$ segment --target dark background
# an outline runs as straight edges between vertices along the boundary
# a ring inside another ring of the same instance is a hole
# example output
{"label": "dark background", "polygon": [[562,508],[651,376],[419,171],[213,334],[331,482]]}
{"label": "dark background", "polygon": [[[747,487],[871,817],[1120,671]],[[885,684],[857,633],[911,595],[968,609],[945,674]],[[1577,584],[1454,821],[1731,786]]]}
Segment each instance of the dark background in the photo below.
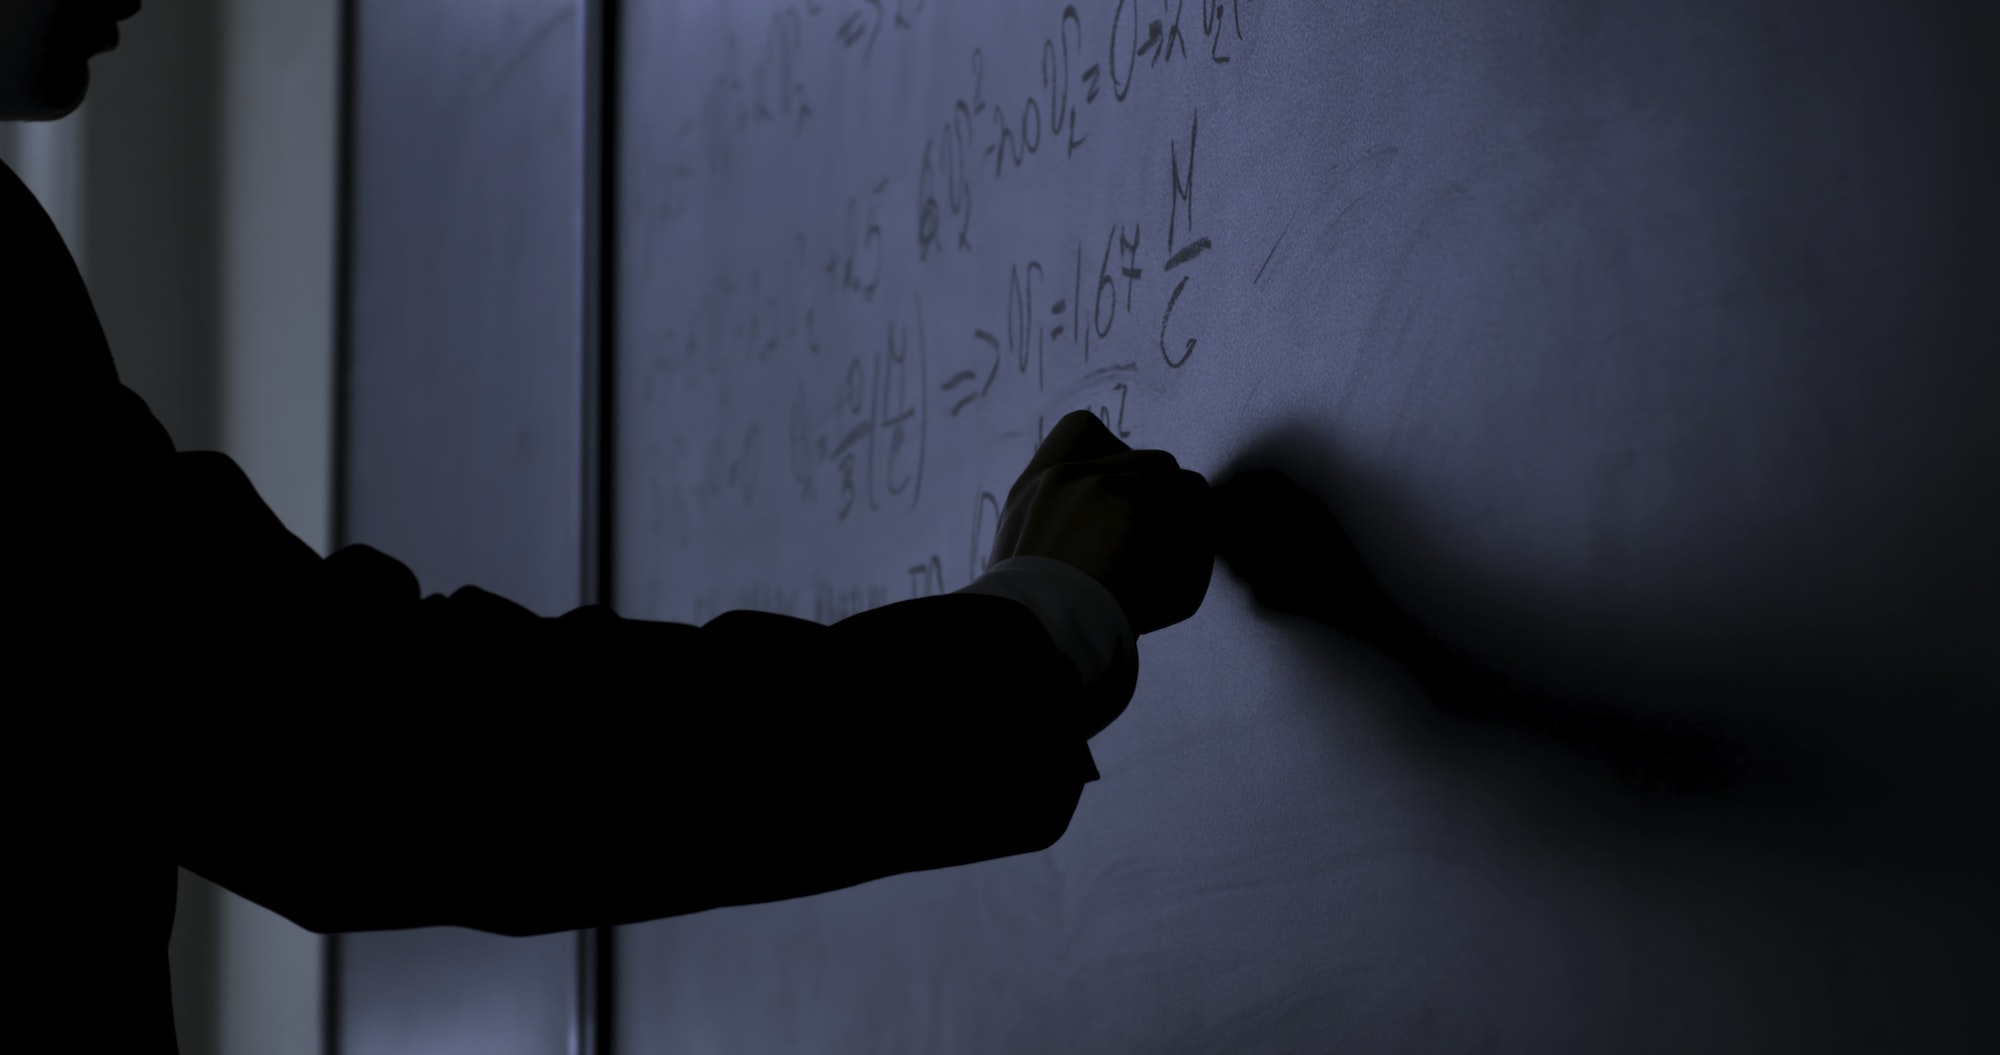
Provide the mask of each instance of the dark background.
{"label": "dark background", "polygon": [[[1172,1051],[1984,1051],[1994,1033],[1992,757],[2000,487],[1996,482],[1995,171],[1991,20],[1960,4],[1246,4],[1242,58],[1125,106],[1072,175],[981,187],[986,227],[1101,228],[1107,185],[1139,177],[1200,109],[1207,265],[1235,284],[1186,310],[1208,344],[1180,370],[1145,365],[1134,443],[1167,448],[1223,486],[1226,557],[1201,615],[1147,641],[1132,712],[1092,744],[1102,770],[1063,841],[1047,853],[602,934],[510,939],[446,930],[341,937],[333,958],[336,1051]],[[816,510],[774,504],[758,535],[677,527],[650,503],[668,468],[645,444],[730,426],[761,406],[780,426],[798,366],[689,422],[640,397],[668,321],[706,268],[720,275],[761,232],[782,242],[785,195],[841,201],[867,165],[810,137],[743,147],[743,169],[692,199],[712,223],[672,226],[659,209],[689,93],[714,83],[728,20],[762,43],[764,8],[542,0],[446,6],[352,0],[350,22],[338,534],[408,560],[430,592],[474,582],[549,614],[596,599],[636,616],[686,621],[784,553],[804,552],[814,573],[888,582],[908,561],[903,541],[853,542]],[[838,130],[902,99],[924,121],[964,78],[968,47],[1028,68],[1062,4],[973,11],[932,2],[839,93],[815,81],[821,126]],[[928,479],[998,481],[1025,459],[1041,404],[1024,395],[997,413],[1012,443],[942,442]],[[952,270],[924,279],[937,330],[983,325]],[[801,54],[836,53],[850,3],[802,18]],[[682,284],[642,277],[637,245],[677,245]],[[911,515],[956,539],[972,503]],[[1143,210],[1152,240],[1175,202],[1156,186]],[[910,145],[892,120],[842,142]],[[634,707],[674,698],[666,667]],[[1085,5],[1094,47],[1112,4]]]}

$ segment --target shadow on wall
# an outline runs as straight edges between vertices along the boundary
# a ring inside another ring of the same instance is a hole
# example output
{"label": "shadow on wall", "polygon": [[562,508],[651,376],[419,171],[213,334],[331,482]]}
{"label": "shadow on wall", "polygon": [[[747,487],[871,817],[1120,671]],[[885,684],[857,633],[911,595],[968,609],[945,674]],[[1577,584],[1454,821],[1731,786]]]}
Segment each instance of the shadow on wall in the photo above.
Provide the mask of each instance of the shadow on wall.
{"label": "shadow on wall", "polygon": [[[1406,669],[1430,703],[1422,712],[1385,715],[1429,750],[1447,752],[1492,776],[1490,794],[1541,794],[1610,822],[1690,835],[1785,843],[1812,853],[1930,855],[2000,864],[1983,821],[2000,802],[2000,785],[1983,755],[2000,745],[1992,708],[1969,689],[1961,695],[1867,697],[1794,680],[1768,668],[1716,669],[1665,685],[1655,678],[1626,679],[1602,656],[1557,657],[1499,664],[1473,658],[1497,651],[1464,627],[1492,626],[1493,612],[1519,613],[1522,621],[1561,640],[1603,640],[1587,605],[1553,587],[1540,593],[1497,581],[1490,569],[1453,565],[1445,548],[1428,546],[1419,505],[1392,480],[1343,459],[1331,434],[1311,425],[1292,425],[1263,435],[1216,475],[1218,556],[1266,614],[1287,629],[1333,680],[1356,641]],[[1396,569],[1423,568],[1429,581],[1450,584],[1451,597],[1439,600],[1396,586]],[[1520,640],[1519,626],[1492,629],[1498,641]],[[1689,614],[1678,610],[1655,617],[1668,624]],[[1601,617],[1622,620],[1653,613],[1615,612]]]}

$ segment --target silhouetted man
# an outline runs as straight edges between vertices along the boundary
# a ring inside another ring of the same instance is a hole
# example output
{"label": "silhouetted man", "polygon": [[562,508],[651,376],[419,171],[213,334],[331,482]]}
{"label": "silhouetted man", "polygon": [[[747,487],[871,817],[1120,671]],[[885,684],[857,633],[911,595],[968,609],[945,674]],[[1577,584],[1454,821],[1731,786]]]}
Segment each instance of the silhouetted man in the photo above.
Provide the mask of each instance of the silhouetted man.
{"label": "silhouetted man", "polygon": [[[425,598],[404,566],[362,546],[322,559],[281,525],[226,456],[179,451],[142,401],[120,383],[89,297],[55,227],[14,174],[0,165],[0,332],[12,376],[9,510],[17,680],[13,724],[14,966],[27,977],[16,1041],[45,1028],[67,1048],[169,1052],[174,1046],[166,972],[177,866],[184,866],[317,932],[454,924],[513,936],[613,924],[821,892],[888,875],[1040,850],[1061,836],[1094,769],[1085,741],[1121,713],[1136,679],[1135,636],[1187,619],[1204,598],[1212,565],[1206,482],[1161,451],[1131,451],[1087,413],[1061,419],[1007,496],[988,573],[959,593],[893,604],[826,626],[769,613],[729,612],[700,627],[626,620],[594,607],[549,620],[476,588]],[[59,119],[83,100],[89,57],[110,48],[137,0],[0,0],[0,120]]]}

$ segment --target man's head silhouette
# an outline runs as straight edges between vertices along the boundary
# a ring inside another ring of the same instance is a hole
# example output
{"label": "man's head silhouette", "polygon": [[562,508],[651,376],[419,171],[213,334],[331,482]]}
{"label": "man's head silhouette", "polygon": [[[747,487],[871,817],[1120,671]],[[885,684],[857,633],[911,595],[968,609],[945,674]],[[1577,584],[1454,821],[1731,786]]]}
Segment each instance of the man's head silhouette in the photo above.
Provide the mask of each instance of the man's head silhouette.
{"label": "man's head silhouette", "polygon": [[82,103],[89,83],[88,59],[116,46],[118,36],[117,23],[139,11],[141,0],[0,0],[0,120],[54,120],[68,115]]}

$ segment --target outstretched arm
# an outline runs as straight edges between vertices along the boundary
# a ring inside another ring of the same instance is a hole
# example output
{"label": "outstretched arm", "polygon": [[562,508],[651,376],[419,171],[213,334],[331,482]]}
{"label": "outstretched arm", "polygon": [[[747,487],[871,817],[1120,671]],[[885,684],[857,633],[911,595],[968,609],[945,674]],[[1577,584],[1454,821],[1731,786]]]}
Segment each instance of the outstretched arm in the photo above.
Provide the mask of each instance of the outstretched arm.
{"label": "outstretched arm", "polygon": [[[974,592],[891,605],[829,627],[772,615],[729,613],[702,627],[627,621],[593,610],[549,621],[476,589],[422,600],[407,568],[360,547],[322,559],[281,525],[233,462],[219,454],[179,451],[141,400],[119,383],[88,296],[50,221],[13,174],[0,165],[0,217],[17,237],[0,244],[1,289],[36,447],[18,446],[11,546],[18,649],[42,684],[15,720],[21,743],[56,753],[26,808],[65,831],[50,864],[128,846],[135,860],[182,864],[309,927],[327,931],[456,923],[515,935],[621,922],[826,890],[897,873],[1044,848],[1062,833],[1092,769],[1085,741],[1131,694],[1131,626],[1103,617],[1108,606],[1132,610],[1109,566],[1058,555],[1101,586],[1037,587],[1032,569]],[[996,547],[997,569],[1035,549]]]}
{"label": "outstretched arm", "polygon": [[1085,743],[1083,679],[1028,606],[999,597],[963,594],[900,602],[828,626],[767,613],[729,612],[700,627],[624,620],[596,610],[543,620],[477,590],[418,602],[392,633],[340,630],[316,667],[324,683],[309,699],[273,702],[246,722],[240,712],[183,746],[176,848],[183,865],[314,930],[337,931],[448,924],[518,935],[613,924],[821,892],[896,873],[972,862],[1045,848],[1064,832],[1084,783],[1096,777]]}

